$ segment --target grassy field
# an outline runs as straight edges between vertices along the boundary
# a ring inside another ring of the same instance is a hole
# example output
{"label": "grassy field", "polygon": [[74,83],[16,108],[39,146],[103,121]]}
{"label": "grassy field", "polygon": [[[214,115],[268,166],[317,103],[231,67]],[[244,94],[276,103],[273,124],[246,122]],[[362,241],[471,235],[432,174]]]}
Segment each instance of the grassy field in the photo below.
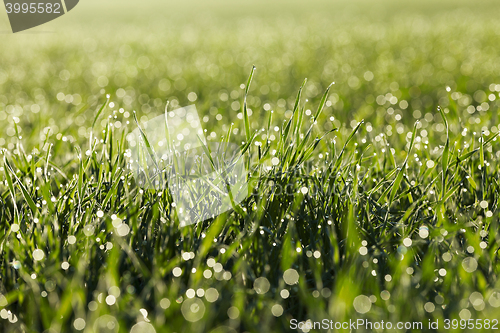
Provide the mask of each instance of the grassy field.
{"label": "grassy field", "polygon": [[[423,331],[450,332],[466,331],[472,320],[481,319],[483,327],[474,331],[496,331],[493,320],[500,320],[499,210],[498,206],[500,159],[499,143],[500,71],[500,11],[495,2],[411,2],[404,6],[395,1],[313,2],[306,6],[301,2],[212,2],[190,1],[183,3],[108,1],[104,4],[88,0],[58,20],[28,32],[10,35],[6,17],[0,16],[0,332],[291,332],[290,322],[332,320],[336,322],[363,319],[373,322],[423,322]],[[242,146],[251,194],[232,210],[198,224],[180,227],[169,191],[140,188],[131,172],[128,136],[140,124],[163,114],[168,109],[195,104],[208,142],[228,141]],[[414,329],[360,329],[356,331],[419,331]],[[428,329],[428,322],[438,320],[440,328]],[[446,330],[445,319],[456,320]]]}

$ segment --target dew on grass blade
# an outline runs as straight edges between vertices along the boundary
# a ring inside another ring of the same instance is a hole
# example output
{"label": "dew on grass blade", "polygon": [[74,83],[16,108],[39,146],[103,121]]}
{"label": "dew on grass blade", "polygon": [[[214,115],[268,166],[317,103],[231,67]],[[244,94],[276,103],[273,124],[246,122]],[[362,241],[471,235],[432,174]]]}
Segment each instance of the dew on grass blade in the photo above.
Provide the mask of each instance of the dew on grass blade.
{"label": "dew on grass blade", "polygon": [[283,278],[286,284],[291,285],[298,283],[299,279],[299,275],[297,271],[294,269],[287,269],[283,274]]}
{"label": "dew on grass blade", "polygon": [[372,304],[372,303],[369,297],[365,295],[359,295],[354,299],[353,304],[354,307],[357,312],[363,314],[369,312],[371,308]]}
{"label": "dew on grass blade", "polygon": [[43,251],[41,249],[37,249],[33,251],[33,257],[35,261],[39,261],[43,259],[45,255]]}
{"label": "dew on grass blade", "polygon": [[122,224],[122,220],[118,217],[115,215],[113,216],[112,217],[112,225],[115,227],[117,227],[121,225]]}
{"label": "dew on grass blade", "polygon": [[172,271],[172,272],[175,277],[179,277],[182,273],[182,269],[178,267],[175,267]]}
{"label": "dew on grass blade", "polygon": [[216,301],[219,297],[219,292],[214,288],[210,288],[205,291],[205,297],[208,302],[212,303]]}
{"label": "dew on grass blade", "polygon": [[186,294],[187,298],[192,299],[190,298],[194,298],[196,294],[194,289],[188,289],[186,292]]}
{"label": "dew on grass blade", "polygon": [[425,302],[424,308],[426,312],[430,313],[434,312],[435,308],[435,305],[431,302],[427,302],[426,304]]}
{"label": "dew on grass blade", "polygon": [[86,323],[84,319],[82,318],[78,318],[74,320],[73,325],[74,328],[79,331],[84,329],[86,325]]}
{"label": "dew on grass blade", "polygon": [[490,296],[488,300],[489,304],[493,307],[496,308],[500,307],[500,292],[496,291],[494,291]]}
{"label": "dew on grass blade", "polygon": [[472,315],[470,311],[471,310],[466,309],[462,309],[459,313],[459,315],[460,319],[464,320],[468,320],[470,319]]}
{"label": "dew on grass blade", "polygon": [[101,316],[96,319],[93,326],[95,332],[110,333],[115,333],[119,332],[119,328],[120,326],[117,320],[114,316],[105,314],[107,315],[105,315]]}
{"label": "dew on grass blade", "polygon": [[127,224],[123,223],[116,228],[116,229],[119,236],[123,237],[128,235],[130,231],[130,227]]}
{"label": "dew on grass blade", "polygon": [[222,264],[218,263],[217,263],[213,266],[214,272],[218,273],[222,271],[223,269],[223,268]]}
{"label": "dew on grass blade", "polygon": [[280,317],[283,313],[283,308],[280,304],[276,304],[272,306],[271,310],[272,314],[276,317]]}
{"label": "dew on grass blade", "polygon": [[96,311],[98,307],[98,303],[95,301],[91,301],[90,303],[89,301],[88,307],[90,311]]}
{"label": "dew on grass blade", "polygon": [[160,302],[160,306],[162,309],[166,309],[170,307],[171,303],[169,299],[165,298],[162,298]]}
{"label": "dew on grass blade", "polygon": [[83,228],[83,230],[84,234],[88,237],[89,237],[93,236],[95,232],[95,228],[94,225],[88,225]]}
{"label": "dew on grass blade", "polygon": [[110,305],[110,306],[115,304],[116,302],[116,297],[112,295],[108,295],[106,298],[106,304]]}
{"label": "dew on grass blade", "polygon": [[210,258],[207,260],[207,264],[209,267],[213,267],[214,266],[216,262],[215,262],[214,258]]}
{"label": "dew on grass blade", "polygon": [[118,298],[121,294],[120,288],[116,286],[113,286],[109,288],[108,291],[109,294],[114,296],[114,297]]}
{"label": "dew on grass blade", "polygon": [[196,322],[200,320],[204,316],[205,312],[205,306],[203,302],[198,298],[195,298],[191,299],[187,299],[182,303],[181,310],[182,314],[187,321],[192,322]]}
{"label": "dew on grass blade", "polygon": [[426,238],[429,236],[429,228],[425,226],[423,226],[419,228],[419,235],[420,237],[425,239]]}
{"label": "dew on grass blade", "polygon": [[6,307],[8,304],[7,298],[2,294],[0,292],[0,307]]}
{"label": "dew on grass blade", "polygon": [[240,312],[238,308],[233,306],[227,310],[227,314],[229,318],[234,320],[238,318],[240,314]]}
{"label": "dew on grass blade", "polygon": [[16,260],[15,259],[12,263],[12,267],[17,270],[21,268],[21,265],[20,261]]}
{"label": "dew on grass blade", "polygon": [[131,328],[130,333],[156,333],[156,331],[152,324],[143,321],[136,324]]}
{"label": "dew on grass blade", "polygon": [[472,273],[472,272],[476,271],[476,270],[478,266],[477,260],[473,257],[465,257],[462,262],[462,266],[466,272]]}
{"label": "dew on grass blade", "polygon": [[72,235],[68,237],[68,243],[71,244],[71,245],[76,243],[76,239],[77,240],[75,236]]}
{"label": "dew on grass blade", "polygon": [[148,313],[148,311],[146,309],[142,308],[140,309],[139,310],[139,311],[142,315],[145,321],[149,322],[148,317],[147,319]]}
{"label": "dew on grass blade", "polygon": [[258,277],[254,282],[254,290],[259,294],[264,294],[268,292],[270,288],[270,284],[267,278],[263,277]]}
{"label": "dew on grass blade", "polygon": [[485,305],[484,298],[482,294],[476,291],[474,293],[473,291],[469,297],[469,300],[473,306],[477,311],[481,311],[484,309]]}
{"label": "dew on grass blade", "polygon": [[207,269],[203,272],[203,276],[207,279],[211,278],[212,276],[212,271],[208,269]]}

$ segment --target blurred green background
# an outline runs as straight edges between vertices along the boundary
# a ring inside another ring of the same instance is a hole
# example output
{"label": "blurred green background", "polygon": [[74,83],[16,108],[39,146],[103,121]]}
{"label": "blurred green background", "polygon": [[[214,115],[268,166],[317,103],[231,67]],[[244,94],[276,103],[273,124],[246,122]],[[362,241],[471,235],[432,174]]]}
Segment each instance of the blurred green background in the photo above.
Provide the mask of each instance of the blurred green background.
{"label": "blurred green background", "polygon": [[[330,82],[336,82],[321,123],[327,129],[364,118],[373,127],[390,125],[393,133],[401,134],[412,126],[415,119],[421,119],[423,128],[433,119],[437,104],[447,108],[450,99],[445,89],[449,85],[460,108],[456,117],[466,116],[469,122],[491,130],[490,117],[479,119],[477,106],[486,102],[496,109],[497,86],[500,65],[498,50],[500,38],[499,8],[494,1],[359,1],[257,1],[253,2],[235,1],[143,1],[83,1],[71,12],[59,19],[28,31],[16,34],[10,34],[6,14],[0,15],[0,117],[2,130],[13,135],[13,117],[17,117],[21,131],[36,143],[39,132],[47,126],[56,126],[54,133],[64,129],[73,132],[73,140],[85,134],[98,103],[109,93],[117,109],[134,110],[145,120],[163,112],[167,99],[173,107],[195,103],[206,120],[205,127],[217,133],[226,131],[215,118],[220,113],[224,118],[223,125],[241,121],[241,84],[245,82],[252,65],[258,67],[249,100],[253,128],[261,128],[269,110],[274,110],[281,120],[292,107],[296,92],[304,78],[310,79],[305,92],[306,97],[316,101]],[[470,104],[476,109],[465,112]],[[84,106],[91,110],[78,113]]]}

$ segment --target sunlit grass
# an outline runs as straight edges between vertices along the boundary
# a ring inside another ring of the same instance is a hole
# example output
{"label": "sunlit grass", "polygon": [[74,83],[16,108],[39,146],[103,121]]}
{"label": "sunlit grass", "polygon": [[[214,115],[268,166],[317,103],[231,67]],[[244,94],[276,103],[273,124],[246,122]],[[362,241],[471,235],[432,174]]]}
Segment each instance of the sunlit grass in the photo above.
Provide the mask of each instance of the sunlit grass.
{"label": "sunlit grass", "polygon": [[[65,45],[34,45],[41,52],[21,55],[22,63],[2,49],[0,57],[13,68],[0,67],[1,170],[0,175],[0,324],[6,332],[70,332],[133,332],[288,331],[290,319],[346,321],[363,317],[375,321],[421,321],[451,319],[495,318],[500,308],[498,214],[499,169],[498,114],[500,86],[497,60],[498,22],[490,26],[462,13],[462,17],[448,17],[446,22],[431,22],[417,16],[391,24],[364,22],[342,27],[326,21],[295,27],[292,23],[277,25],[256,21],[223,35],[209,34],[209,42],[195,35],[165,34],[161,43],[98,40],[71,41]],[[239,144],[247,157],[251,195],[233,210],[208,221],[179,228],[169,191],[139,188],[129,166],[131,155],[126,138],[138,125],[164,113],[166,97],[172,108],[196,103],[208,142],[227,141]],[[248,73],[254,63],[258,67],[249,80]],[[83,47],[83,53],[66,52]],[[263,34],[243,34],[254,29]]]}

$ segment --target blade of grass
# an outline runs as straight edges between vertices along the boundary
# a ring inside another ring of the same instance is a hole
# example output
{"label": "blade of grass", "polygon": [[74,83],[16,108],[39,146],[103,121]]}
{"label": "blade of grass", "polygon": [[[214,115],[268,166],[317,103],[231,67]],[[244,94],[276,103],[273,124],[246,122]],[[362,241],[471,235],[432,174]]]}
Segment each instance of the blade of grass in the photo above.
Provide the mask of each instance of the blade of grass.
{"label": "blade of grass", "polygon": [[248,113],[247,102],[247,98],[250,87],[256,67],[252,65],[252,69],[245,88],[244,104],[243,107],[244,122],[246,137],[247,141],[249,141],[251,137],[250,129],[250,125]]}

